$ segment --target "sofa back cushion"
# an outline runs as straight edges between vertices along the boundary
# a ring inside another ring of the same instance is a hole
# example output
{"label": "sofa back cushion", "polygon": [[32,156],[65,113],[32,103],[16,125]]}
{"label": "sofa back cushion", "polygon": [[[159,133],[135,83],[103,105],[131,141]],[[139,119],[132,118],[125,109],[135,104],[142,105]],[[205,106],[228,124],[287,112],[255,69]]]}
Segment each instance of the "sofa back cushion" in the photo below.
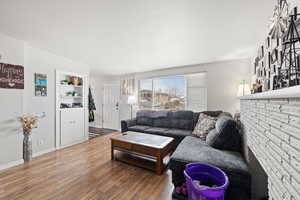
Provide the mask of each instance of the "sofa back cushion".
{"label": "sofa back cushion", "polygon": [[170,128],[171,124],[170,126],[170,116],[171,112],[167,110],[163,110],[159,111],[156,111],[154,112],[152,117],[153,121],[153,126],[156,127],[166,128]]}
{"label": "sofa back cushion", "polygon": [[204,111],[202,112],[197,112],[193,113],[193,125],[192,129],[193,131],[199,119],[199,117],[200,113],[202,113],[211,117],[217,117],[222,113],[224,112],[221,111]]}
{"label": "sofa back cushion", "polygon": [[206,138],[206,143],[216,149],[232,151],[241,152],[241,137],[239,133],[237,123],[231,117],[227,116],[223,116],[219,117],[216,123],[216,128],[209,132],[209,133]]}
{"label": "sofa back cushion", "polygon": [[170,128],[173,128],[187,130],[193,130],[193,112],[191,111],[185,111],[181,110],[183,111],[170,111],[169,116],[170,124]]}
{"label": "sofa back cushion", "polygon": [[138,111],[136,115],[136,119],[137,125],[153,126],[153,118],[152,120],[153,113],[156,111],[148,110],[141,110],[139,111]]}

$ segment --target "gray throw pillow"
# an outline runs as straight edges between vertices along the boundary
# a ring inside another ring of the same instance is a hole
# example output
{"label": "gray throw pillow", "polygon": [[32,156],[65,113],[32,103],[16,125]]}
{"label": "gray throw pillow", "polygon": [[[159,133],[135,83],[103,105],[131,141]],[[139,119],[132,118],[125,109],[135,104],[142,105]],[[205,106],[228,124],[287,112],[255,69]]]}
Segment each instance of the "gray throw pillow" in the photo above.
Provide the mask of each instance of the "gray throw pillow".
{"label": "gray throw pillow", "polygon": [[206,140],[207,135],[211,130],[215,128],[215,126],[217,118],[212,117],[207,115],[203,113],[201,113],[199,117],[198,121],[194,129],[192,134],[197,137],[198,137],[203,140]]}
{"label": "gray throw pillow", "polygon": [[208,135],[206,139],[206,143],[211,146],[217,149],[224,150],[241,152],[241,137],[237,128],[237,126],[236,121],[235,121],[231,118],[227,116],[222,116],[217,120],[216,124],[216,128],[211,131]]}
{"label": "gray throw pillow", "polygon": [[213,147],[215,143],[215,141],[216,141],[219,134],[217,130],[216,129],[215,127],[214,129],[209,132],[206,138],[206,143],[211,146]]}

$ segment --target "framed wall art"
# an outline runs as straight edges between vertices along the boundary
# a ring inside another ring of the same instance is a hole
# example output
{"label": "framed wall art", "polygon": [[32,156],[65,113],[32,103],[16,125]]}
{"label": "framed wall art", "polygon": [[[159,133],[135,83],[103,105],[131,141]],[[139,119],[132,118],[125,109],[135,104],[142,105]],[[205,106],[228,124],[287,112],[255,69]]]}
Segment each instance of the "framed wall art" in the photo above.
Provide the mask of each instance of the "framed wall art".
{"label": "framed wall art", "polygon": [[48,75],[44,74],[35,73],[34,77],[35,81],[34,79],[35,85],[35,96],[47,96],[47,76]]}
{"label": "framed wall art", "polygon": [[15,89],[24,89],[24,67],[20,65],[16,65],[3,63],[0,63],[0,88]]}

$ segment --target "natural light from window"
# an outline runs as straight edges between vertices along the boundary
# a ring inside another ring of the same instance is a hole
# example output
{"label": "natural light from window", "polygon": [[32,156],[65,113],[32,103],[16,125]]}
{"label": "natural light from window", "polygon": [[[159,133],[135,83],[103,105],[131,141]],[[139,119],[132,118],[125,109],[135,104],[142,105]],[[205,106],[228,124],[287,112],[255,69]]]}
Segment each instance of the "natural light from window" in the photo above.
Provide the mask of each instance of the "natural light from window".
{"label": "natural light from window", "polygon": [[165,77],[150,79],[144,79],[139,81],[139,109],[146,109],[165,110],[163,109],[172,110],[181,110],[185,109],[186,105],[186,80],[184,76],[174,76],[170,77]]}

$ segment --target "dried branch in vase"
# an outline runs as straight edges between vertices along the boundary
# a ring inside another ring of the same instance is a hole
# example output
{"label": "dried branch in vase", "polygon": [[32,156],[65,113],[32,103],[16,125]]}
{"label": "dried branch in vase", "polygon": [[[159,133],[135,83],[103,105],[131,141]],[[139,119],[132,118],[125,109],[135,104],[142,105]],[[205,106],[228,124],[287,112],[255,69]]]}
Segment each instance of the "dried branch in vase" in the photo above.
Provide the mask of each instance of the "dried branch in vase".
{"label": "dried branch in vase", "polygon": [[24,114],[23,116],[19,117],[18,118],[22,125],[24,135],[25,134],[29,134],[31,133],[33,129],[38,127],[37,122],[38,124],[38,120],[46,116],[44,115],[46,114],[41,115],[41,116],[30,114]]}

